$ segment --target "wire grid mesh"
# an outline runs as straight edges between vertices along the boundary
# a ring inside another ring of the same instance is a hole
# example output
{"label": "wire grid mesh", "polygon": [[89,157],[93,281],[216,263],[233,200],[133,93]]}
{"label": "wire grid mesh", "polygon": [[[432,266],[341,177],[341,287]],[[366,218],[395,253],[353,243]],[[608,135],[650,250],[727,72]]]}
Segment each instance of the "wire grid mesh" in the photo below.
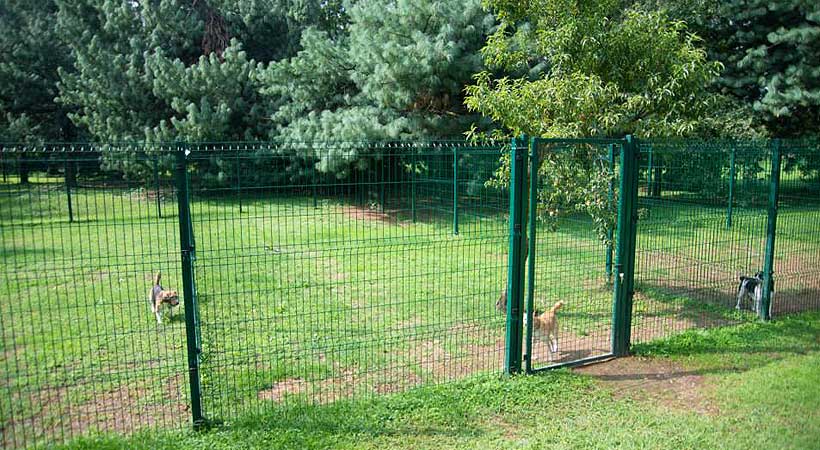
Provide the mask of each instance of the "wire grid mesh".
{"label": "wire grid mesh", "polygon": [[[503,366],[504,317],[494,306],[506,280],[509,193],[488,185],[505,154],[497,145],[471,146],[461,143],[290,145],[256,143],[187,146],[196,255],[195,265],[203,348],[201,372],[206,417],[230,419],[271,406],[281,409],[390,392]],[[190,423],[183,312],[157,326],[146,300],[155,272],[162,271],[164,287],[181,289],[179,228],[173,167],[178,146],[108,145],[96,146],[4,147],[0,153],[0,242],[3,278],[0,323],[2,334],[0,419],[3,447],[62,441],[95,431],[126,433],[145,427],[176,427]],[[738,278],[763,269],[772,142],[690,142],[643,141],[633,342],[641,342],[686,329],[751,320],[750,303],[734,311]],[[549,186],[540,185],[536,244],[535,306],[542,311],[561,299],[567,304],[559,313],[559,351],[552,364],[608,353],[612,294],[607,282],[607,247],[586,215],[565,200],[550,221]],[[775,259],[774,315],[819,308],[817,260],[820,256],[818,146],[809,142],[783,142],[783,166]],[[543,151],[574,152],[602,167],[607,148],[597,143],[544,147]],[[533,354],[534,366],[550,365],[546,339],[537,337]],[[576,173],[602,174],[612,183],[618,168]],[[542,183],[565,172],[544,173]]]}
{"label": "wire grid mesh", "polygon": [[640,343],[689,329],[719,326],[756,318],[751,300],[745,299],[736,311],[739,276],[752,276],[763,269],[766,238],[767,213],[771,174],[771,153],[769,142],[700,141],[650,140],[641,142],[641,158],[636,265],[636,289],[633,306],[632,343]]}
{"label": "wire grid mesh", "polygon": [[[557,352],[552,352],[548,330],[542,327],[537,318],[533,319],[531,365],[534,370],[546,367],[610,354],[613,310],[613,294],[612,275],[616,234],[614,229],[618,192],[618,176],[621,141],[591,143],[548,141],[536,141],[540,169],[537,182],[536,223],[534,249],[534,272],[527,273],[534,284],[533,313],[546,319],[559,301],[563,304],[554,314],[557,325]],[[586,200],[575,192],[555,197],[555,186],[570,180],[581,191],[597,191],[596,199],[602,203],[601,215],[607,216],[609,233],[599,231],[585,206]]]}
{"label": "wire grid mesh", "polygon": [[[158,327],[146,299],[155,274],[161,270],[165,287],[179,287],[179,245],[175,190],[168,171],[159,172],[146,183],[125,181],[120,172],[104,169],[100,163],[103,152],[134,153],[135,148],[74,147],[3,148],[0,190],[0,286],[0,329],[2,334],[0,364],[0,429],[4,449],[31,444],[62,441],[94,431],[129,432],[145,426],[182,426],[190,422],[184,326],[179,313],[168,323]],[[158,156],[173,152],[168,148],[140,148],[131,161],[151,167]]]}
{"label": "wire grid mesh", "polygon": [[774,258],[775,294],[772,299],[771,312],[773,317],[791,313],[813,310],[820,310],[820,141],[783,141],[781,145],[782,160]]}
{"label": "wire grid mesh", "polygon": [[[333,145],[293,148],[235,145],[194,147],[188,163],[194,168],[191,177],[193,230],[196,238],[196,275],[203,347],[202,361],[203,405],[207,418],[229,418],[275,405],[300,411],[304,405],[399,391],[416,385],[439,382],[476,372],[502,369],[504,317],[493,309],[506,270],[508,193],[484,185],[499,164],[500,147],[471,147],[464,144],[418,144],[408,145]],[[197,176],[201,166],[217,162],[237,174],[228,186]],[[459,235],[453,235],[454,216],[459,218]],[[454,183],[454,156],[460,174]],[[333,167],[334,174],[322,170]]]}

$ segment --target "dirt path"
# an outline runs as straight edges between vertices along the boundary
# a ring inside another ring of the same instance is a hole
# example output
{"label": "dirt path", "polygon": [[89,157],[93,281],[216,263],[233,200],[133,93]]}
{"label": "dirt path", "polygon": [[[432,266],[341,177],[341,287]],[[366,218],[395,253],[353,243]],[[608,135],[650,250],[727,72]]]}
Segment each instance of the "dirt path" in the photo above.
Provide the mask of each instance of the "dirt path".
{"label": "dirt path", "polygon": [[713,415],[719,413],[718,407],[711,402],[706,394],[708,387],[703,376],[671,361],[657,358],[624,357],[593,365],[576,368],[575,372],[592,376],[602,385],[612,390],[615,398],[627,398],[659,404],[672,410],[685,411],[693,411],[699,414]]}

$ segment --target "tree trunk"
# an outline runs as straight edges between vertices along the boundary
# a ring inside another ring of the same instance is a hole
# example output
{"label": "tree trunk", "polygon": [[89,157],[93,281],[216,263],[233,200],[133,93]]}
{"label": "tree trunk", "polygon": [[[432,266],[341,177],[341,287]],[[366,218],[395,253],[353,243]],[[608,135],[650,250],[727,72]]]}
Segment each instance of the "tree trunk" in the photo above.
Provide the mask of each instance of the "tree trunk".
{"label": "tree trunk", "polygon": [[658,166],[653,168],[654,171],[652,187],[652,191],[649,196],[656,197],[661,197],[662,193],[662,167]]}
{"label": "tree trunk", "polygon": [[77,183],[77,174],[76,163],[73,161],[67,161],[65,168],[65,181],[68,186],[72,187],[76,187]]}
{"label": "tree trunk", "polygon": [[24,160],[20,159],[18,164],[19,178],[20,178],[19,183],[22,184],[29,184],[29,170],[28,163]]}

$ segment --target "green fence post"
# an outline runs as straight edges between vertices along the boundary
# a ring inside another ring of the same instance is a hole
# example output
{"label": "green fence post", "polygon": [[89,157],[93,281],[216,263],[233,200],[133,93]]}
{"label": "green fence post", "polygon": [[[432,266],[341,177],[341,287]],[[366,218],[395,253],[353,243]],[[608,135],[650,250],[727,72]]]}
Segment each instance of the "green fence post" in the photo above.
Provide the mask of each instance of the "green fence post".
{"label": "green fence post", "polygon": [[236,193],[239,206],[240,215],[243,211],[242,199],[241,190],[241,163],[239,155],[239,148],[237,147],[235,151],[236,153],[235,161],[236,163],[236,170],[237,188]]}
{"label": "green fence post", "polygon": [[526,309],[527,318],[526,333],[526,344],[524,357],[526,374],[532,372],[533,320],[534,297],[535,283],[535,259],[536,237],[537,199],[539,157],[538,152],[538,138],[531,138],[530,143],[529,213],[528,226],[529,233],[527,243],[527,286]]}
{"label": "green fence post", "polygon": [[651,196],[653,188],[653,170],[654,172],[653,163],[653,148],[650,146],[648,149],[648,159],[647,182],[647,196]]}
{"label": "green fence post", "polygon": [[193,425],[196,429],[204,423],[201,400],[201,388],[199,366],[201,349],[200,347],[198,318],[194,277],[194,244],[191,219],[187,167],[187,148],[183,146],[177,150],[175,176],[177,188],[180,239],[182,266],[184,312],[186,325],[186,337],[191,407]]}
{"label": "green fence post", "polygon": [[158,159],[157,155],[153,155],[153,164],[155,184],[156,200],[156,206],[159,219],[162,218],[161,210],[160,187],[160,183],[158,163]]}
{"label": "green fence post", "polygon": [[416,170],[417,168],[415,147],[411,147],[411,155],[412,153],[411,162],[411,200],[412,222],[416,223],[417,219],[416,202]]}
{"label": "green fence post", "polygon": [[514,138],[511,147],[510,216],[508,265],[508,293],[506,335],[505,358],[505,373],[510,374],[519,373],[521,369],[522,347],[522,327],[523,323],[522,302],[524,283],[524,270],[522,261],[524,246],[524,223],[526,172],[526,140]]}
{"label": "green fence post", "polygon": [[70,223],[73,223],[74,219],[73,210],[71,188],[71,181],[70,183],[71,175],[68,171],[72,170],[70,167],[70,162],[67,157],[65,162],[64,175],[64,181],[66,189],[69,220]]}
{"label": "green fence post", "polygon": [[612,333],[612,351],[615,356],[624,356],[629,353],[631,333],[632,300],[634,293],[634,278],[637,222],[638,180],[638,167],[640,156],[637,143],[632,136],[628,135],[624,140],[621,153],[621,169],[620,192],[618,215],[618,244],[615,267],[617,274],[614,285],[614,299]]}
{"label": "green fence post", "polygon": [[731,151],[730,162],[730,175],[728,197],[727,214],[726,225],[727,229],[732,228],[732,215],[733,211],[734,189],[736,174],[735,157],[736,159],[735,150],[734,146]]}
{"label": "green fence post", "polygon": [[378,177],[379,181],[379,198],[380,212],[384,213],[386,209],[385,202],[386,202],[385,195],[385,185],[386,181],[385,170],[385,161],[386,155],[383,153],[380,160],[380,169]]}
{"label": "green fence post", "polygon": [[458,209],[458,147],[454,145],[453,152],[453,221],[453,235],[459,235]]}
{"label": "green fence post", "polygon": [[316,161],[312,161],[311,165],[312,167],[311,173],[312,183],[312,192],[313,208],[317,208],[318,206],[317,178],[316,167]]}
{"label": "green fence post", "polygon": [[[606,251],[606,261],[605,265],[607,284],[612,283],[613,248],[613,238],[614,231],[611,226],[607,233],[607,237],[608,241]],[[614,201],[614,179],[613,181],[615,162],[615,144],[609,144],[608,149],[608,153],[610,176],[608,195],[608,200],[611,205]]]}
{"label": "green fence post", "polygon": [[778,138],[771,142],[771,149],[772,153],[771,160],[771,177],[768,209],[767,236],[764,261],[764,281],[762,298],[758,310],[759,317],[763,320],[769,320],[771,317],[770,312],[771,296],[774,291],[774,286],[773,271],[776,230],[777,213],[779,198],[781,163],[781,142]]}

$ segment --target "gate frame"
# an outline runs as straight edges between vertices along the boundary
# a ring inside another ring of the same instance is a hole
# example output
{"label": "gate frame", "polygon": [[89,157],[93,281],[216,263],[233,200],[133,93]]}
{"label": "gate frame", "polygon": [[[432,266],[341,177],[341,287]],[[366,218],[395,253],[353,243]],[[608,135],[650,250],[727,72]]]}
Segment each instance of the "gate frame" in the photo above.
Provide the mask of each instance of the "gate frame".
{"label": "gate frame", "polygon": [[[639,142],[630,134],[621,139],[589,138],[564,139],[532,137],[528,142],[529,152],[521,152],[520,144],[526,142],[526,136],[513,139],[511,148],[510,209],[510,235],[508,284],[507,325],[505,352],[505,374],[520,373],[522,358],[526,374],[563,367],[583,365],[628,355],[631,342],[631,322],[634,287],[635,260],[637,231],[638,179],[640,159]],[[616,275],[613,290],[611,336],[611,347],[608,353],[538,368],[532,368],[532,320],[535,286],[535,251],[538,180],[538,167],[540,163],[538,143],[609,145],[609,161],[614,162],[614,145],[620,145],[620,186],[617,221],[617,253],[614,267]],[[527,283],[526,304],[527,325],[524,331],[521,304],[525,278]],[[529,155],[529,175],[526,170],[526,159]],[[525,182],[529,189],[527,194],[523,188]],[[522,340],[524,340],[524,352],[522,356]],[[526,269],[526,278],[521,272]],[[525,227],[528,233],[522,231]]]}

